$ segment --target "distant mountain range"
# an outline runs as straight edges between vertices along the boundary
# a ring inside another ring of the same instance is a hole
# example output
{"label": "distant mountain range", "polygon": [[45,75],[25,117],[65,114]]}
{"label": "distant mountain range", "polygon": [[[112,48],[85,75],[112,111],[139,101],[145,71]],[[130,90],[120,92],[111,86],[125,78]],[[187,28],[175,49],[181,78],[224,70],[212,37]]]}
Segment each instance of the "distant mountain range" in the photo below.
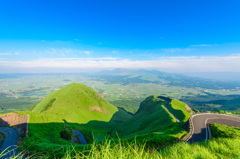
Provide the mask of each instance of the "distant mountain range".
{"label": "distant mountain range", "polygon": [[94,77],[100,80],[105,80],[110,83],[115,83],[122,82],[122,84],[137,83],[155,83],[165,85],[180,86],[192,88],[196,88],[198,87],[208,89],[236,89],[240,87],[240,81],[225,81],[213,79],[209,79],[201,77],[193,77],[181,74],[161,72],[153,70],[151,70],[153,71],[140,69],[141,70],[132,70],[124,69],[116,68],[118,69],[103,71],[89,75],[90,77]]}

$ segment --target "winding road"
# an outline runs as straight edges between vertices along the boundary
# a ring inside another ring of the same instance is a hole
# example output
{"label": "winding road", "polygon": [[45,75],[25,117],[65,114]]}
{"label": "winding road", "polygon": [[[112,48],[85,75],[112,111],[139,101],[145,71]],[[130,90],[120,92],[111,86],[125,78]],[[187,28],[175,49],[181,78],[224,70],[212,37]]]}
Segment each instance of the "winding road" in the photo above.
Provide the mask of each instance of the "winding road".
{"label": "winding road", "polygon": [[211,134],[209,129],[208,124],[209,123],[213,124],[214,123],[230,126],[239,127],[240,129],[240,117],[230,115],[220,114],[206,113],[202,113],[204,114],[197,114],[192,116],[192,128],[193,128],[190,136],[187,141],[190,143],[194,143],[204,141],[211,138]]}
{"label": "winding road", "polygon": [[74,134],[78,137],[79,140],[82,145],[86,145],[87,143],[87,142],[84,136],[80,131],[73,129]]}
{"label": "winding road", "polygon": [[[17,142],[19,135],[19,134],[16,129],[9,127],[0,127],[0,132],[4,133],[6,136],[0,147],[0,151],[2,152],[3,151],[4,156],[1,156],[1,159],[10,158],[12,156],[16,156],[18,155],[17,146]],[[24,157],[19,156],[19,158],[23,158]]]}

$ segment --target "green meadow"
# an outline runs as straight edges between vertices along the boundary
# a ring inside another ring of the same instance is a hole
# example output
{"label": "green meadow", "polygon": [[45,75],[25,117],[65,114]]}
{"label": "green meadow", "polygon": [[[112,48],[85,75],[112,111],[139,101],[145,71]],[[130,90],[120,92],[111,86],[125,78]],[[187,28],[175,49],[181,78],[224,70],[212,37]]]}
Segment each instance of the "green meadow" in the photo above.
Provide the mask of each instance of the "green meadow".
{"label": "green meadow", "polygon": [[[123,142],[126,144],[130,143],[134,143],[140,146],[144,144],[146,148],[163,148],[178,142],[180,139],[188,133],[182,127],[185,121],[177,122],[176,120],[168,111],[165,106],[167,101],[157,98],[157,96],[150,96],[143,101],[142,101],[138,110],[135,114],[129,113],[125,109],[116,107],[111,104],[100,96],[99,96],[97,92],[82,84],[73,83],[50,94],[38,104],[31,109],[31,111],[19,112],[16,113],[29,115],[29,130],[28,135],[20,144],[19,150],[23,151],[27,151],[29,155],[36,154],[52,157],[64,157],[66,152],[69,151],[75,150],[76,152],[70,155],[75,155],[79,152],[92,151],[92,145],[104,145],[108,142],[116,143]],[[76,129],[83,133],[89,143],[87,146],[74,144],[69,140],[61,138],[60,133],[64,131],[69,130],[72,134],[72,129]],[[179,101],[172,100],[168,107],[176,108],[178,115],[182,116],[185,115],[189,117],[191,111],[187,111],[184,104]]]}

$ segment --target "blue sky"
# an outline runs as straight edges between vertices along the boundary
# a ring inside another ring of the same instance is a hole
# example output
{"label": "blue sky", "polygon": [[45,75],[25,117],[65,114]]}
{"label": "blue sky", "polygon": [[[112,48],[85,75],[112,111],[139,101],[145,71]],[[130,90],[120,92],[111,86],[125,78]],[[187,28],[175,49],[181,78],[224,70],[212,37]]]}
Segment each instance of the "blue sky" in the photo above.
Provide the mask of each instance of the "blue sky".
{"label": "blue sky", "polygon": [[98,1],[88,0],[70,0],[66,1],[42,0],[9,0],[0,2],[0,72],[72,72],[80,72],[87,69],[92,70],[100,69],[127,68],[140,68],[153,69],[170,72],[240,72],[240,1],[236,0],[226,1],[228,0],[207,0],[195,1],[189,0],[149,1],[127,1],[123,0],[119,1],[105,0]]}

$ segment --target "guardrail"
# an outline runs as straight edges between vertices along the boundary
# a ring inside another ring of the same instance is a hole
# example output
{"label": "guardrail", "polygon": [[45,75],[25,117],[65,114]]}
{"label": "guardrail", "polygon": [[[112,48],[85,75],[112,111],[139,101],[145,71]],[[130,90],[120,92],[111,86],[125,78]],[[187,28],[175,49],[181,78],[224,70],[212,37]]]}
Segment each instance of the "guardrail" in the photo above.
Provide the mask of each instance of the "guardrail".
{"label": "guardrail", "polygon": [[[194,131],[193,122],[192,120],[194,116],[208,114],[214,114],[212,112],[208,112],[206,113],[195,114],[191,115],[191,117],[189,119],[189,129],[190,129],[188,134],[182,138],[183,143],[184,142],[188,142],[188,141],[192,136]],[[206,128],[207,129],[208,128],[205,122]],[[206,132],[207,134],[207,131]],[[208,137],[208,134],[207,135]]]}
{"label": "guardrail", "polygon": [[189,123],[189,133],[181,139],[183,142],[187,142],[191,137],[193,132],[193,128],[192,119],[193,115],[191,116],[190,117],[188,121]]}

